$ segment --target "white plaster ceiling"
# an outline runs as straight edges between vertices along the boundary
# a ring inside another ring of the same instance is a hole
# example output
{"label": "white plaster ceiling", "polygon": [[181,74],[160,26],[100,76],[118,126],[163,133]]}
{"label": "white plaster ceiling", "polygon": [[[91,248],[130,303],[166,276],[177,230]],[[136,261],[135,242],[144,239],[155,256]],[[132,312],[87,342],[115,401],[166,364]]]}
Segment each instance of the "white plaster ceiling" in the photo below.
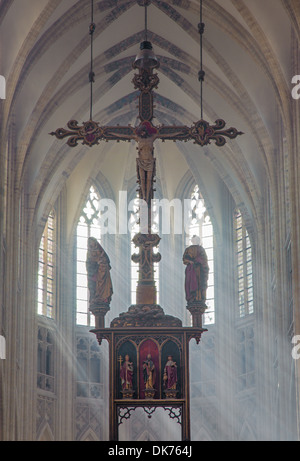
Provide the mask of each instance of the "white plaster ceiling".
{"label": "white plaster ceiling", "polygon": [[[11,130],[15,144],[15,182],[28,194],[30,206],[36,209],[36,220],[47,212],[63,187],[67,187],[71,224],[89,181],[101,173],[116,197],[135,177],[135,146],[130,143],[104,143],[92,148],[81,146],[71,148],[48,133],[66,125],[69,120],[75,118],[81,123],[89,118],[89,82],[90,42],[89,29],[92,0],[0,0],[0,39],[1,45],[0,74],[5,76],[7,84],[6,100],[2,102],[2,142]],[[227,127],[234,126],[245,134],[219,148],[212,145],[202,148],[191,143],[156,142],[157,177],[165,196],[170,199],[176,196],[180,182],[190,174],[201,184],[206,201],[213,207],[216,219],[220,221],[223,185],[227,186],[237,202],[243,202],[251,215],[258,216],[266,181],[272,181],[278,114],[282,117],[286,130],[289,124],[291,97],[292,59],[292,37],[299,38],[299,1],[291,0],[203,0],[203,19],[205,24],[203,64],[206,75],[204,86],[204,118],[212,123],[218,118],[225,119]],[[157,92],[154,124],[175,123],[191,125],[200,118],[198,73],[199,67],[199,0],[153,0],[148,9],[148,36],[161,63],[158,71],[160,82]],[[94,42],[94,66],[95,74],[93,118],[103,125],[114,123],[137,124],[137,100],[130,97],[135,91],[131,81],[134,73],[131,64],[143,39],[144,9],[134,0],[94,0],[96,30]]]}

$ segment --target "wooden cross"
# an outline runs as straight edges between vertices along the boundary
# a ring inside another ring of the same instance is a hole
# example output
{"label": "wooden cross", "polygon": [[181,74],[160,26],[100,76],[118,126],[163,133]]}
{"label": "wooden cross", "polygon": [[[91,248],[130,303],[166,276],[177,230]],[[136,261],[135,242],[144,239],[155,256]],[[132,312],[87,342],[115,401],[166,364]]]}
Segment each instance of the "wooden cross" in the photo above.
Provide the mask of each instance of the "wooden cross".
{"label": "wooden cross", "polygon": [[[226,137],[232,139],[243,133],[232,127],[225,129],[225,121],[221,119],[216,120],[214,126],[202,119],[196,122],[190,127],[184,125],[154,126],[152,122],[153,118],[153,89],[158,87],[159,80],[158,75],[153,73],[153,69],[160,67],[157,61],[156,64],[148,67],[138,67],[136,63],[133,63],[133,68],[139,68],[139,73],[134,75],[133,82],[134,88],[140,90],[139,99],[139,115],[140,123],[136,128],[130,125],[124,126],[119,125],[113,126],[100,126],[99,123],[91,119],[84,123],[80,126],[76,120],[72,120],[67,123],[68,129],[60,128],[50,134],[55,136],[59,139],[69,138],[67,144],[71,147],[77,146],[79,141],[90,147],[99,144],[99,141],[126,141],[135,140],[138,145],[139,158],[137,159],[138,175],[138,181],[140,184],[140,197],[148,203],[151,198],[151,194],[150,179],[153,180],[155,172],[155,160],[153,156],[153,144],[154,140],[158,139],[162,140],[185,141],[193,140],[195,144],[202,146],[209,144],[214,141],[217,146],[223,146],[226,142]],[[152,48],[151,43],[145,41],[141,43],[141,48]]]}
{"label": "wooden cross", "polygon": [[159,79],[157,74],[152,71],[159,66],[158,60],[147,59],[147,53],[151,53],[152,47],[150,41],[142,41],[140,48],[145,51],[145,59],[137,60],[133,63],[133,68],[140,70],[134,76],[132,81],[135,89],[139,89],[139,114],[140,124],[136,127],[129,125],[103,126],[91,119],[81,125],[75,120],[69,121],[67,125],[68,129],[60,128],[50,134],[59,139],[69,138],[67,144],[71,147],[77,146],[79,142],[90,147],[97,145],[101,141],[128,141],[135,140],[137,144],[138,155],[137,162],[137,181],[139,185],[139,198],[146,201],[148,208],[148,235],[138,233],[134,238],[134,244],[140,248],[139,254],[134,256],[135,262],[139,262],[140,269],[139,274],[139,281],[137,291],[137,304],[156,304],[156,292],[154,278],[154,262],[160,261],[160,254],[153,252],[153,248],[158,245],[160,238],[151,234],[151,200],[153,196],[153,185],[155,174],[155,163],[153,143],[157,138],[161,140],[186,141],[193,140],[195,144],[202,146],[209,144],[214,141],[217,146],[223,146],[226,142],[226,138],[234,139],[243,133],[231,127],[225,130],[225,122],[221,119],[216,120],[214,126],[202,119],[196,122],[190,127],[183,125],[157,126],[153,125],[153,89],[158,87]]}

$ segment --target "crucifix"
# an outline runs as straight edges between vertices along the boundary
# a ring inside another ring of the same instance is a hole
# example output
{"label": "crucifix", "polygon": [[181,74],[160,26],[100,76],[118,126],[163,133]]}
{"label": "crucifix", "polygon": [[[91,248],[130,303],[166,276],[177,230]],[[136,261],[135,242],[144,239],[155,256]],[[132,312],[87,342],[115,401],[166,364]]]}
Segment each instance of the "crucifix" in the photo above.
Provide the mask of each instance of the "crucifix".
{"label": "crucifix", "polygon": [[[155,140],[192,141],[200,146],[205,146],[213,141],[218,146],[223,146],[226,142],[226,138],[233,139],[243,133],[232,127],[225,130],[225,120],[217,119],[213,125],[203,119],[202,100],[202,85],[205,73],[202,68],[202,37],[204,30],[204,24],[202,20],[202,5],[201,3],[199,30],[201,42],[201,69],[198,74],[201,85],[201,119],[194,122],[192,126],[178,125],[168,125],[154,126],[153,121],[154,115],[153,90],[157,88],[159,83],[159,76],[153,71],[159,67],[159,63],[153,51],[151,42],[147,38],[147,8],[152,0],[136,0],[139,5],[145,7],[145,39],[140,45],[140,50],[133,64],[133,68],[137,70],[132,81],[134,88],[139,90],[139,107],[138,117],[140,121],[139,125],[135,127],[130,125],[102,126],[92,118],[92,86],[94,82],[93,62],[91,58],[91,67],[89,77],[91,88],[91,102],[90,119],[81,125],[75,120],[70,120],[67,124],[68,129],[60,128],[50,134],[59,139],[68,138],[67,144],[71,147],[77,146],[79,142],[90,147],[97,145],[101,141],[129,141],[134,140],[137,144],[138,156],[136,160],[137,172],[137,178],[139,198],[147,203],[148,211],[148,234],[137,234],[134,238],[134,244],[140,248],[139,254],[134,256],[136,262],[140,264],[139,278],[137,290],[137,304],[156,304],[156,294],[153,264],[160,260],[160,254],[153,252],[154,247],[158,245],[160,237],[151,233],[151,201],[154,193],[153,184],[155,180],[155,161],[153,144]],[[93,37],[95,26],[92,7],[92,21],[89,28],[92,51]]]}

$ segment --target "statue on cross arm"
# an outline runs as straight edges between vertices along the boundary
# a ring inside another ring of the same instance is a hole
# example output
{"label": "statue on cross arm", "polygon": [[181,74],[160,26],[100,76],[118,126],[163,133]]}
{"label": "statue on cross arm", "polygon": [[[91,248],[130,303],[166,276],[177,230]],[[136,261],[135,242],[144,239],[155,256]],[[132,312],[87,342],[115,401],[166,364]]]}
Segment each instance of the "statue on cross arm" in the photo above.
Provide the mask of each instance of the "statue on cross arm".
{"label": "statue on cross arm", "polygon": [[90,305],[109,304],[113,293],[113,290],[110,272],[111,267],[109,257],[95,237],[88,237],[88,248],[86,264],[88,279],[88,285],[90,296]]}
{"label": "statue on cross arm", "polygon": [[183,262],[186,266],[185,275],[185,290],[187,303],[197,303],[205,305],[206,298],[206,294],[209,271],[207,256],[204,248],[200,244],[200,238],[197,236],[192,236],[192,245],[186,248],[183,257]]}

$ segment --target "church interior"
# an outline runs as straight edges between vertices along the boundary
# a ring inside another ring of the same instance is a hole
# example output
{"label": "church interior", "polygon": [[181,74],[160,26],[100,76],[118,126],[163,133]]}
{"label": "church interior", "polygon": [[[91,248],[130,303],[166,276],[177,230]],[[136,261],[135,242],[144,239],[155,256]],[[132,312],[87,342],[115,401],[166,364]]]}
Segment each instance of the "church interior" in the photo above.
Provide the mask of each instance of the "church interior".
{"label": "church interior", "polygon": [[[133,135],[142,118],[139,92],[133,81],[136,70],[133,66],[144,40],[150,41],[159,65],[154,71],[160,81],[153,90],[153,127],[179,127],[184,133],[154,139],[155,175],[151,185],[157,208],[152,224],[160,241],[152,262],[155,302],[141,301],[169,319],[180,319],[164,335],[172,334],[180,323],[184,335],[200,328],[187,345],[180,343],[174,354],[185,373],[178,371],[177,389],[182,389],[182,398],[173,392],[169,409],[154,399],[154,407],[132,406],[138,401],[126,394],[118,400],[118,440],[137,441],[182,441],[183,409],[188,403],[188,430],[191,441],[297,441],[300,437],[300,351],[297,346],[300,341],[300,167],[298,153],[300,146],[300,3],[296,0],[65,0],[0,0],[0,72],[1,76],[0,125],[0,441],[109,441],[113,387],[120,388],[119,378],[112,379],[111,367],[119,367],[129,350],[131,358],[145,346],[160,348],[165,339],[144,327],[113,351],[124,313],[141,304],[137,288],[141,270],[133,237],[140,231],[137,173],[138,147]],[[109,259],[113,292],[102,323],[103,335],[97,335],[98,320],[90,308],[87,263],[88,236],[100,243]],[[198,324],[188,307],[183,256],[193,236],[198,236],[207,256],[208,272],[205,306]],[[92,118],[102,127],[130,127],[127,141],[100,130],[99,142],[91,145],[81,139],[70,146],[67,135],[59,137],[53,134],[74,119],[81,125]],[[224,145],[217,145],[214,138],[201,146],[189,129],[201,118],[212,126],[219,119],[239,131],[236,137],[227,136]],[[158,367],[162,373],[164,361],[170,363],[170,349],[164,347]],[[147,397],[139,390],[138,402]],[[135,375],[135,384],[141,381],[141,373]],[[206,24],[202,34],[199,23]]]}

